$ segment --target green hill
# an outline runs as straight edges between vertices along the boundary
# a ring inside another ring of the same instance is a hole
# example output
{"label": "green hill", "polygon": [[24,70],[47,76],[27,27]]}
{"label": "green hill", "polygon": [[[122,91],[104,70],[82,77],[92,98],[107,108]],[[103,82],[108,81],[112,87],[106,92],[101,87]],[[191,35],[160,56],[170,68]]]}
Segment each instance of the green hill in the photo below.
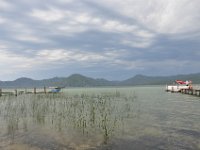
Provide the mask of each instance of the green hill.
{"label": "green hill", "polygon": [[96,79],[78,74],[74,74],[68,77],[56,77],[49,79],[39,80],[35,80],[28,78],[23,77],[15,80],[13,81],[0,81],[0,87],[3,88],[13,88],[18,87],[16,88],[33,87],[53,86],[72,87],[85,87],[106,86],[124,86],[145,85],[158,85],[169,84],[173,83],[176,79],[183,80],[192,80],[194,84],[200,84],[200,73],[195,73],[197,74],[180,75],[170,76],[153,76],[137,75],[133,77],[123,81],[111,81],[104,79]]}

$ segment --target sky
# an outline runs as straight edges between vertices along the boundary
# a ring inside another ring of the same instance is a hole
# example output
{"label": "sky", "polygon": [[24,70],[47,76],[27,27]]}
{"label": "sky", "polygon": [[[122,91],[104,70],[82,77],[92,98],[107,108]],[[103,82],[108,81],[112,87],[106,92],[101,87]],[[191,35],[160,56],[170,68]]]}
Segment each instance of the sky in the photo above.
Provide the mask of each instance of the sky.
{"label": "sky", "polygon": [[66,77],[72,74],[77,73],[91,77],[98,78],[103,78],[111,80],[122,80],[133,76],[139,74],[154,76],[163,76],[181,74],[186,74],[200,72],[200,0],[0,0],[0,80],[13,80],[20,77],[29,77],[35,79],[41,79],[55,77]]}

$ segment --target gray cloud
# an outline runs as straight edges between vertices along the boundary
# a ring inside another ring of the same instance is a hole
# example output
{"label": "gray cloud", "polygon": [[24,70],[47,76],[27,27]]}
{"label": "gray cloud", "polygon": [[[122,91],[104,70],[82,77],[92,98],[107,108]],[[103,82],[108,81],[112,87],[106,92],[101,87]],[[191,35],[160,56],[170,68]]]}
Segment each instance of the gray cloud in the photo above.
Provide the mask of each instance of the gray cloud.
{"label": "gray cloud", "polygon": [[[0,64],[0,69],[5,71],[0,75],[0,79],[11,79],[26,75],[35,78],[51,77],[57,71],[57,75],[67,75],[73,73],[82,73],[90,76],[105,77],[110,78],[116,76],[116,79],[121,79],[138,73],[142,73],[152,75],[160,75],[182,73],[195,72],[199,64],[200,26],[200,4],[198,0],[188,1],[190,0],[179,0],[175,1],[169,0],[129,0],[125,1],[117,0],[103,0],[99,1],[83,0],[61,0],[55,1],[51,0],[42,2],[38,0],[32,1],[21,0],[17,1],[12,0],[8,1],[4,0],[0,0]],[[127,75],[119,75],[122,71]]]}

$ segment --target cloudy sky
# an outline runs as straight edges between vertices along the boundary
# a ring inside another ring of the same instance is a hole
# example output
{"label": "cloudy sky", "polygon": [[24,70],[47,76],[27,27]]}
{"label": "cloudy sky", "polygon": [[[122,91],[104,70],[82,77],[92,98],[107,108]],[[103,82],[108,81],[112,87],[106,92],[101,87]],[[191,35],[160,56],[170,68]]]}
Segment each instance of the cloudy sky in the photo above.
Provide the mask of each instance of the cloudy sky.
{"label": "cloudy sky", "polygon": [[40,79],[58,76],[68,76],[74,73],[79,73],[88,76],[98,78],[104,78],[112,80],[122,80],[137,74],[152,75],[165,75],[184,74],[200,72],[200,0],[31,0],[0,0],[0,80],[12,80],[24,76],[36,79]]}

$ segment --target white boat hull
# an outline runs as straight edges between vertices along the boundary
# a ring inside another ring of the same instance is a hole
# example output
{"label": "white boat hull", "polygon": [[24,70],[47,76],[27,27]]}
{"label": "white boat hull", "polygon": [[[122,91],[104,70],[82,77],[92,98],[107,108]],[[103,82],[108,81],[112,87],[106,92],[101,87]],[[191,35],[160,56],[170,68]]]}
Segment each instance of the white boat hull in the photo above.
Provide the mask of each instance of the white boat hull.
{"label": "white boat hull", "polygon": [[185,85],[167,85],[166,87],[166,91],[177,92],[179,92],[183,89],[189,89],[189,86]]}

